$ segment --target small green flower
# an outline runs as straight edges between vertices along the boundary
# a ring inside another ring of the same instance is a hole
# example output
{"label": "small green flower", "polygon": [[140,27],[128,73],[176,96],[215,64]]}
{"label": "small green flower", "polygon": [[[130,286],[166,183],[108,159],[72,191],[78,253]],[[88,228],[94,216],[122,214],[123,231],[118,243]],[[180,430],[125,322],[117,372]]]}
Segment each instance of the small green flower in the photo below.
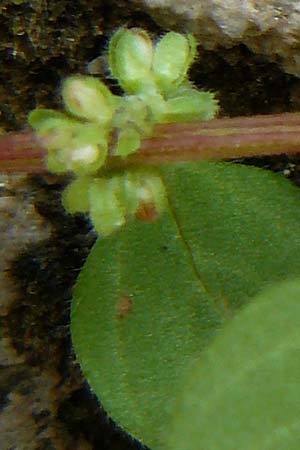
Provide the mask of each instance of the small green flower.
{"label": "small green flower", "polygon": [[120,28],[113,36],[109,45],[109,64],[112,76],[117,79],[126,93],[133,94],[144,90],[149,85],[153,84],[153,77],[151,73],[152,60],[153,56],[153,44],[147,32],[141,29],[135,29]]}
{"label": "small green flower", "polygon": [[89,188],[89,200],[90,208],[89,210],[91,219],[96,230],[100,236],[106,236],[111,234],[126,223],[126,212],[119,199],[120,183],[119,177],[113,177],[109,179],[103,178],[93,180]]}
{"label": "small green flower", "polygon": [[65,80],[62,85],[62,96],[66,112],[58,112],[47,109],[36,109],[29,114],[28,122],[35,130],[43,145],[48,149],[47,166],[50,171],[57,173],[72,172],[75,178],[63,193],[63,204],[70,213],[82,212],[89,213],[96,230],[101,236],[107,236],[132,219],[153,220],[164,212],[167,206],[167,199],[163,182],[154,169],[128,169],[119,172],[113,171],[108,173],[105,166],[108,153],[125,159],[129,155],[137,151],[143,138],[150,137],[156,123],[184,122],[202,119],[211,119],[217,113],[218,105],[212,93],[199,91],[188,81],[188,70],[196,55],[196,40],[190,35],[183,35],[173,32],[166,33],[154,46],[146,30],[121,28],[113,35],[109,45],[109,61],[111,73],[119,82],[125,93],[122,97],[113,95],[105,84],[97,78],[89,76],[73,76]]}
{"label": "small green flower", "polygon": [[91,76],[74,76],[66,79],[62,86],[62,95],[66,108],[69,113],[82,119],[98,122],[103,127],[110,123],[116,108],[117,98],[110,91],[103,82],[96,78]]}

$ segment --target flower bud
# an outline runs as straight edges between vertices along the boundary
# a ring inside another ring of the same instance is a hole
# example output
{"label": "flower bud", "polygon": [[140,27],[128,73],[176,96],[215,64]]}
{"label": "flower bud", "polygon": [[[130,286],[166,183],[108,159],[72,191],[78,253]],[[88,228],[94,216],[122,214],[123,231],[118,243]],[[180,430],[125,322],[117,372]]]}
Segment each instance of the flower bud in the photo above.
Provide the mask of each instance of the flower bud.
{"label": "flower bud", "polygon": [[139,201],[139,207],[144,206],[150,206],[157,212],[157,216],[165,211],[167,204],[167,197],[165,187],[163,182],[160,176],[155,173],[149,173],[144,173],[142,181],[137,192],[137,194]]}
{"label": "flower bud", "polygon": [[184,36],[178,33],[173,32],[169,32],[158,42],[155,48],[153,60],[153,71],[156,82],[164,94],[182,82],[186,76],[188,70],[195,56],[196,50],[196,42],[192,35]]}
{"label": "flower bud", "polygon": [[135,215],[141,207],[151,207],[157,214],[157,216],[165,210],[167,206],[167,198],[164,184],[160,176],[151,170],[136,169],[138,170],[128,170],[123,176],[121,180],[123,185],[123,192],[121,189],[121,199],[123,204],[125,204],[129,215]]}
{"label": "flower bud", "polygon": [[153,49],[152,42],[148,34],[144,30],[137,28],[130,29],[120,28],[113,36],[110,42],[109,49],[109,65],[113,77],[117,79],[126,93],[135,93],[145,89],[148,83],[153,82],[152,78],[151,69],[153,54]]}
{"label": "flower bud", "polygon": [[118,176],[110,179],[94,179],[90,186],[89,191],[90,214],[94,227],[100,236],[108,236],[124,224],[126,220],[123,208],[119,200],[119,191],[120,189]]}
{"label": "flower bud", "polygon": [[63,113],[48,109],[39,108],[34,110],[29,114],[28,121],[29,125],[34,129],[37,135],[41,140],[43,146],[49,150],[53,149],[57,149],[66,145],[69,145],[70,140],[74,134],[74,130],[77,126],[77,121],[71,119]]}
{"label": "flower bud", "polygon": [[74,76],[66,79],[62,87],[62,95],[66,108],[72,115],[88,120],[97,122],[105,126],[111,121],[115,109],[116,99],[107,87],[97,78],[89,76]]}
{"label": "flower bud", "polygon": [[102,144],[98,144],[86,143],[76,147],[72,147],[66,151],[67,157],[66,166],[68,171],[71,171],[78,175],[90,175],[94,174],[104,165],[106,158],[108,150],[107,144],[104,141]]}
{"label": "flower bud", "polygon": [[89,188],[91,184],[93,179],[88,177],[79,177],[71,182],[62,193],[62,203],[64,207],[69,213],[74,214],[79,212],[86,213],[89,211]]}

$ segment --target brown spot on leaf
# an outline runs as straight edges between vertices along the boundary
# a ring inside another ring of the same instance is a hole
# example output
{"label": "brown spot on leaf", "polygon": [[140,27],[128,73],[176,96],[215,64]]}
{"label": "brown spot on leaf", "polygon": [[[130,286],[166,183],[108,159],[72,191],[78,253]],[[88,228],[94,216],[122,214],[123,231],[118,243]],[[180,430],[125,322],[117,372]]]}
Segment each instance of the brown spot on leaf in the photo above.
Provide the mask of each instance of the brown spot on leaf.
{"label": "brown spot on leaf", "polygon": [[138,209],[135,214],[137,219],[147,222],[153,222],[157,219],[159,215],[158,212],[153,203],[141,203]]}
{"label": "brown spot on leaf", "polygon": [[133,303],[132,299],[128,296],[122,296],[119,300],[117,304],[117,315],[119,319],[122,319],[130,314],[131,310],[132,312]]}

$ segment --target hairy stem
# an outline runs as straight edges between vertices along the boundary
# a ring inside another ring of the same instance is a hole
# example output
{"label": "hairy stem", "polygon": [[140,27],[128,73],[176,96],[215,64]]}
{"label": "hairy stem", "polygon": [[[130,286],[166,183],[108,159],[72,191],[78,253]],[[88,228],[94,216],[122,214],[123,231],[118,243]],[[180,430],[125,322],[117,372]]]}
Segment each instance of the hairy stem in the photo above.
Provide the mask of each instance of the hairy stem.
{"label": "hairy stem", "polygon": [[184,124],[161,125],[157,126],[154,137],[148,140],[143,141],[140,151],[130,157],[126,162],[134,164],[157,164],[198,160],[204,159],[211,160],[233,159],[253,156],[272,155],[286,153],[300,153],[300,113],[286,113],[275,115],[260,115],[249,117],[223,118],[204,122]]}
{"label": "hairy stem", "polygon": [[[260,115],[248,117],[224,118],[194,123],[156,125],[153,137],[143,141],[140,150],[123,160],[112,155],[108,159],[108,167],[123,167],[135,165],[160,165],[166,163],[177,163],[204,159],[211,160],[233,159],[254,156],[300,153],[300,113],[286,113],[271,115]],[[42,172],[46,170],[44,159],[46,151],[31,132],[15,134],[8,134],[0,137],[0,170],[18,172]]]}

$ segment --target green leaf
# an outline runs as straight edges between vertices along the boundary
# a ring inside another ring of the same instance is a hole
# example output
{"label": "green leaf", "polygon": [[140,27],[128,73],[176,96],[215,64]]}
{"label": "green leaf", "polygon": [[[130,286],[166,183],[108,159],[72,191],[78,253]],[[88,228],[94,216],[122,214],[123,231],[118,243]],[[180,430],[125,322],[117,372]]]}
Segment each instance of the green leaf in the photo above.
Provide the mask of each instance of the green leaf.
{"label": "green leaf", "polygon": [[71,329],[75,350],[85,376],[108,412],[122,427],[153,448],[162,448],[165,426],[169,421],[177,393],[181,387],[181,381],[192,359],[196,358],[235,310],[270,283],[300,274],[300,191],[280,176],[255,168],[223,163],[203,163],[173,166],[160,169],[168,193],[169,209],[154,223],[131,222],[112,237],[98,240],[89,256],[76,284],[72,306]]}
{"label": "green leaf", "polygon": [[267,290],[260,295],[231,322],[208,349],[191,367],[180,399],[177,403],[169,436],[167,448],[171,450],[196,450],[200,449],[211,450],[253,449],[288,450],[298,450],[300,446],[300,433],[299,426],[300,414],[299,401],[300,379],[300,336],[299,332],[300,314],[300,284],[299,280],[286,282]]}

